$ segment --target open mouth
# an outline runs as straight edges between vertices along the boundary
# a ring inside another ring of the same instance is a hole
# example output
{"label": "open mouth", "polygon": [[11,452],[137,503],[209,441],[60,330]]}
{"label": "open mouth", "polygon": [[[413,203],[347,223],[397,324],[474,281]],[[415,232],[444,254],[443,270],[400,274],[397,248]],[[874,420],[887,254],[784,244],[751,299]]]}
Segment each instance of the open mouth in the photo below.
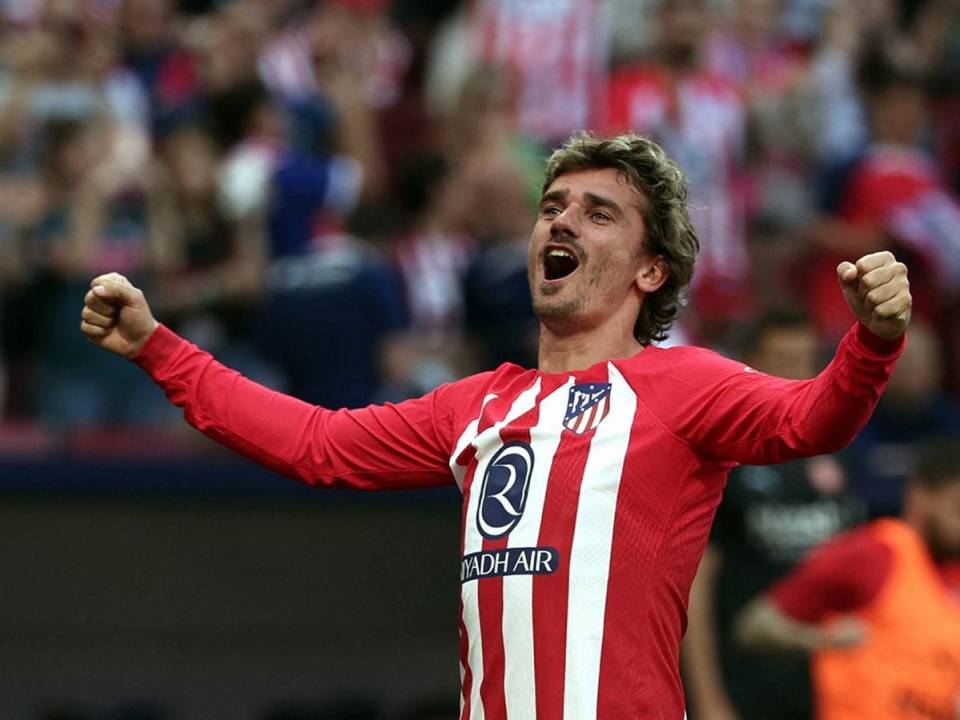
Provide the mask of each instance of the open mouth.
{"label": "open mouth", "polygon": [[566,277],[573,273],[578,267],[580,262],[576,255],[566,248],[554,246],[546,249],[543,260],[544,270],[544,276],[547,281],[558,280]]}

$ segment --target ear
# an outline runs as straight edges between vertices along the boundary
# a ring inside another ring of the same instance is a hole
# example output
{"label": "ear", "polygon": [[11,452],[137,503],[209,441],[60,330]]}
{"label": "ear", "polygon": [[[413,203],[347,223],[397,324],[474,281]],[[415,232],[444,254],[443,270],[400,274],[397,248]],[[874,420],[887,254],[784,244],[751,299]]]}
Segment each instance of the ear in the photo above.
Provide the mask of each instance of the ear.
{"label": "ear", "polygon": [[638,270],[635,281],[638,289],[645,293],[652,293],[659,289],[666,281],[669,277],[669,269],[665,259],[659,255],[654,256],[645,256]]}

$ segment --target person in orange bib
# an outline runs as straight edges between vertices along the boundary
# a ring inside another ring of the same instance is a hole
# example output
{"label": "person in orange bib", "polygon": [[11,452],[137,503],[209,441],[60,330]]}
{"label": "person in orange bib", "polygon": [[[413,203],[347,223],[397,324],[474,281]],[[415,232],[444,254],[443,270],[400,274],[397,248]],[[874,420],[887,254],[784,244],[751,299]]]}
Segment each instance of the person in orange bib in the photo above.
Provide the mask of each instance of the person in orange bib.
{"label": "person in orange bib", "polygon": [[784,579],[747,605],[735,622],[737,639],[750,649],[810,653],[817,720],[960,720],[960,521],[960,439],[933,441],[924,451],[906,493],[902,519],[883,518],[836,537],[816,551]]}

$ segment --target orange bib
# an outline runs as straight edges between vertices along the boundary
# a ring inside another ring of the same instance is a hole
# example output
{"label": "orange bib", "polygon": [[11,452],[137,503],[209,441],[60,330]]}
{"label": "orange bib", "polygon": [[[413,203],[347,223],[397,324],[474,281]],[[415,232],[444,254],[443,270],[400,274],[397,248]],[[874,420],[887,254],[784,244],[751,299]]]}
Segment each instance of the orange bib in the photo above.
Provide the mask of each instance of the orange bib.
{"label": "orange bib", "polygon": [[812,663],[818,720],[958,720],[957,704],[960,699],[960,604],[949,595],[920,537],[911,527],[898,520],[885,519],[874,522],[869,532],[893,552],[890,574],[874,601],[854,615],[866,625],[866,642],[857,648],[818,652]]}

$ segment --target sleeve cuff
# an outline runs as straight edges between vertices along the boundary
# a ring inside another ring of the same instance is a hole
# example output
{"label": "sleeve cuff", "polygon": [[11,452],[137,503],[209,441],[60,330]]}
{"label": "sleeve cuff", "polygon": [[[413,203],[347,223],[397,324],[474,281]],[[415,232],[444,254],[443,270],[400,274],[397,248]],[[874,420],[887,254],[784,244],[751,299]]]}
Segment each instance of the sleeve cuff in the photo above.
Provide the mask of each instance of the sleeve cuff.
{"label": "sleeve cuff", "polygon": [[143,346],[131,359],[134,363],[138,365],[151,375],[155,375],[156,371],[187,342],[163,324],[159,324]]}
{"label": "sleeve cuff", "polygon": [[856,343],[878,357],[897,357],[902,351],[906,342],[906,332],[897,337],[892,339],[882,338],[868,329],[861,323],[857,321],[854,335]]}

